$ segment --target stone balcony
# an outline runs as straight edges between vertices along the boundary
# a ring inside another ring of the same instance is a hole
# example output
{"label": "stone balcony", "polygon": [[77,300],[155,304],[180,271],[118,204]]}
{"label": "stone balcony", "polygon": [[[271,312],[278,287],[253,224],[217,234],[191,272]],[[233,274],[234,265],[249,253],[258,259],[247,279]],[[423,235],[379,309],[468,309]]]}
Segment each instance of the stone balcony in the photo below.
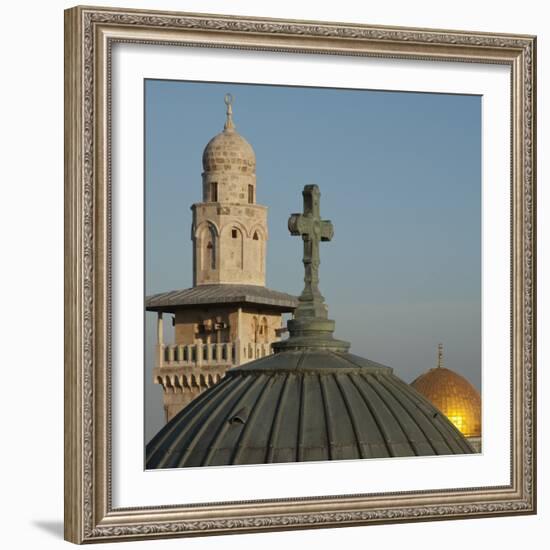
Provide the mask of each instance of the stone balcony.
{"label": "stone balcony", "polygon": [[158,344],[156,366],[153,371],[154,382],[162,385],[165,392],[178,393],[196,388],[199,392],[211,386],[219,381],[228,369],[271,354],[272,350],[271,345],[266,343],[242,343],[238,342],[228,343],[212,343],[187,345],[167,344]]}

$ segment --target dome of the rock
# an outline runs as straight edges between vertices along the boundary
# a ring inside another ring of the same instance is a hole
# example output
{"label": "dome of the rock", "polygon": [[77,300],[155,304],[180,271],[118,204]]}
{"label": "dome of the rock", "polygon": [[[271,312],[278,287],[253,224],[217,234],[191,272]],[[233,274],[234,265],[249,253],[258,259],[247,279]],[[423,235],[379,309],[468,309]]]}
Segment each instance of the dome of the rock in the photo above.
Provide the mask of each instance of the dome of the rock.
{"label": "dome of the rock", "polygon": [[440,344],[438,366],[431,369],[414,380],[411,385],[445,415],[461,432],[466,437],[481,437],[481,397],[476,388],[462,376],[455,372],[442,366],[442,348]]}

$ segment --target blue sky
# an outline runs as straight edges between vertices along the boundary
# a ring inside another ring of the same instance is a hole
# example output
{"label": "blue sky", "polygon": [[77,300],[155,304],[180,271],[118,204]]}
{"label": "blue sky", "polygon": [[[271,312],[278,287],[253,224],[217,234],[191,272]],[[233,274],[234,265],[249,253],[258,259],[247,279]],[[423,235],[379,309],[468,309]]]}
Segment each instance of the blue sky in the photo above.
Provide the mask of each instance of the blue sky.
{"label": "blue sky", "polygon": [[[437,342],[443,342],[447,367],[458,371],[480,389],[481,315],[481,96],[147,80],[145,106],[146,294],[192,286],[191,203],[201,201],[201,154],[207,142],[223,128],[225,116],[224,94],[230,92],[234,97],[233,112],[237,130],[252,144],[257,156],[257,202],[268,206],[267,287],[299,295],[303,285],[302,240],[289,235],[286,222],[291,213],[302,211],[302,186],[315,182],[321,189],[321,215],[335,224],[335,239],[321,245],[321,289],[329,307],[329,316],[336,321],[336,335],[351,342],[351,351],[394,368],[396,374],[408,382],[435,364]],[[161,389],[150,383],[155,332],[154,313],[146,314],[146,440],[162,425]]]}

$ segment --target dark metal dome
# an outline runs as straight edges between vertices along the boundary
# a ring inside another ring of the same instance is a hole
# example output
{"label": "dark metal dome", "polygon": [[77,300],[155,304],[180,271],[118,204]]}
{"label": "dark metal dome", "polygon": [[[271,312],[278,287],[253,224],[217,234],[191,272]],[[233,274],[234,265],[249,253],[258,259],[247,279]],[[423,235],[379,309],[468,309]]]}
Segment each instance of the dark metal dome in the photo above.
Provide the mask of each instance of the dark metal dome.
{"label": "dark metal dome", "polygon": [[318,287],[319,242],[332,239],[333,227],[329,220],[320,220],[319,207],[320,194],[318,186],[304,187],[304,214],[293,214],[288,222],[291,234],[303,236],[304,247],[305,285],[293,318],[288,323],[290,338],[273,344],[275,354],[227,371],[225,378],[199,396],[170,421],[146,447],[146,468],[167,468],[214,465],[250,464],[385,457],[462,454],[475,451],[454,425],[414,389],[394,375],[392,369],[348,353],[349,343],[333,338],[335,322],[328,318],[326,305]]}
{"label": "dark metal dome", "polygon": [[441,455],[471,453],[472,449],[457,429],[423,397],[393,374],[393,370],[354,355],[327,350],[284,351],[229,371],[221,382],[205,392],[170,421],[147,446],[147,468],[171,468],[197,466],[273,463],[425,455]]}

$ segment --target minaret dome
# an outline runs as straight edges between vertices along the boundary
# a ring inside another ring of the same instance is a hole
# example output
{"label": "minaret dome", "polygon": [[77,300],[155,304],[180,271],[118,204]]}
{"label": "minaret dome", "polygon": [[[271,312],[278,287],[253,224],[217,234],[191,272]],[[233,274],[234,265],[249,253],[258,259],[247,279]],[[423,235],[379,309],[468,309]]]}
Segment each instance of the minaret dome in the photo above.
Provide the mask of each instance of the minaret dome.
{"label": "minaret dome", "polygon": [[233,98],[229,93],[225,95],[226,110],[226,120],[223,131],[218,134],[209,141],[204,150],[202,159],[203,169],[203,202],[230,202],[238,204],[255,204],[256,168],[256,157],[253,149],[246,139],[237,132],[233,120],[232,106]]}

